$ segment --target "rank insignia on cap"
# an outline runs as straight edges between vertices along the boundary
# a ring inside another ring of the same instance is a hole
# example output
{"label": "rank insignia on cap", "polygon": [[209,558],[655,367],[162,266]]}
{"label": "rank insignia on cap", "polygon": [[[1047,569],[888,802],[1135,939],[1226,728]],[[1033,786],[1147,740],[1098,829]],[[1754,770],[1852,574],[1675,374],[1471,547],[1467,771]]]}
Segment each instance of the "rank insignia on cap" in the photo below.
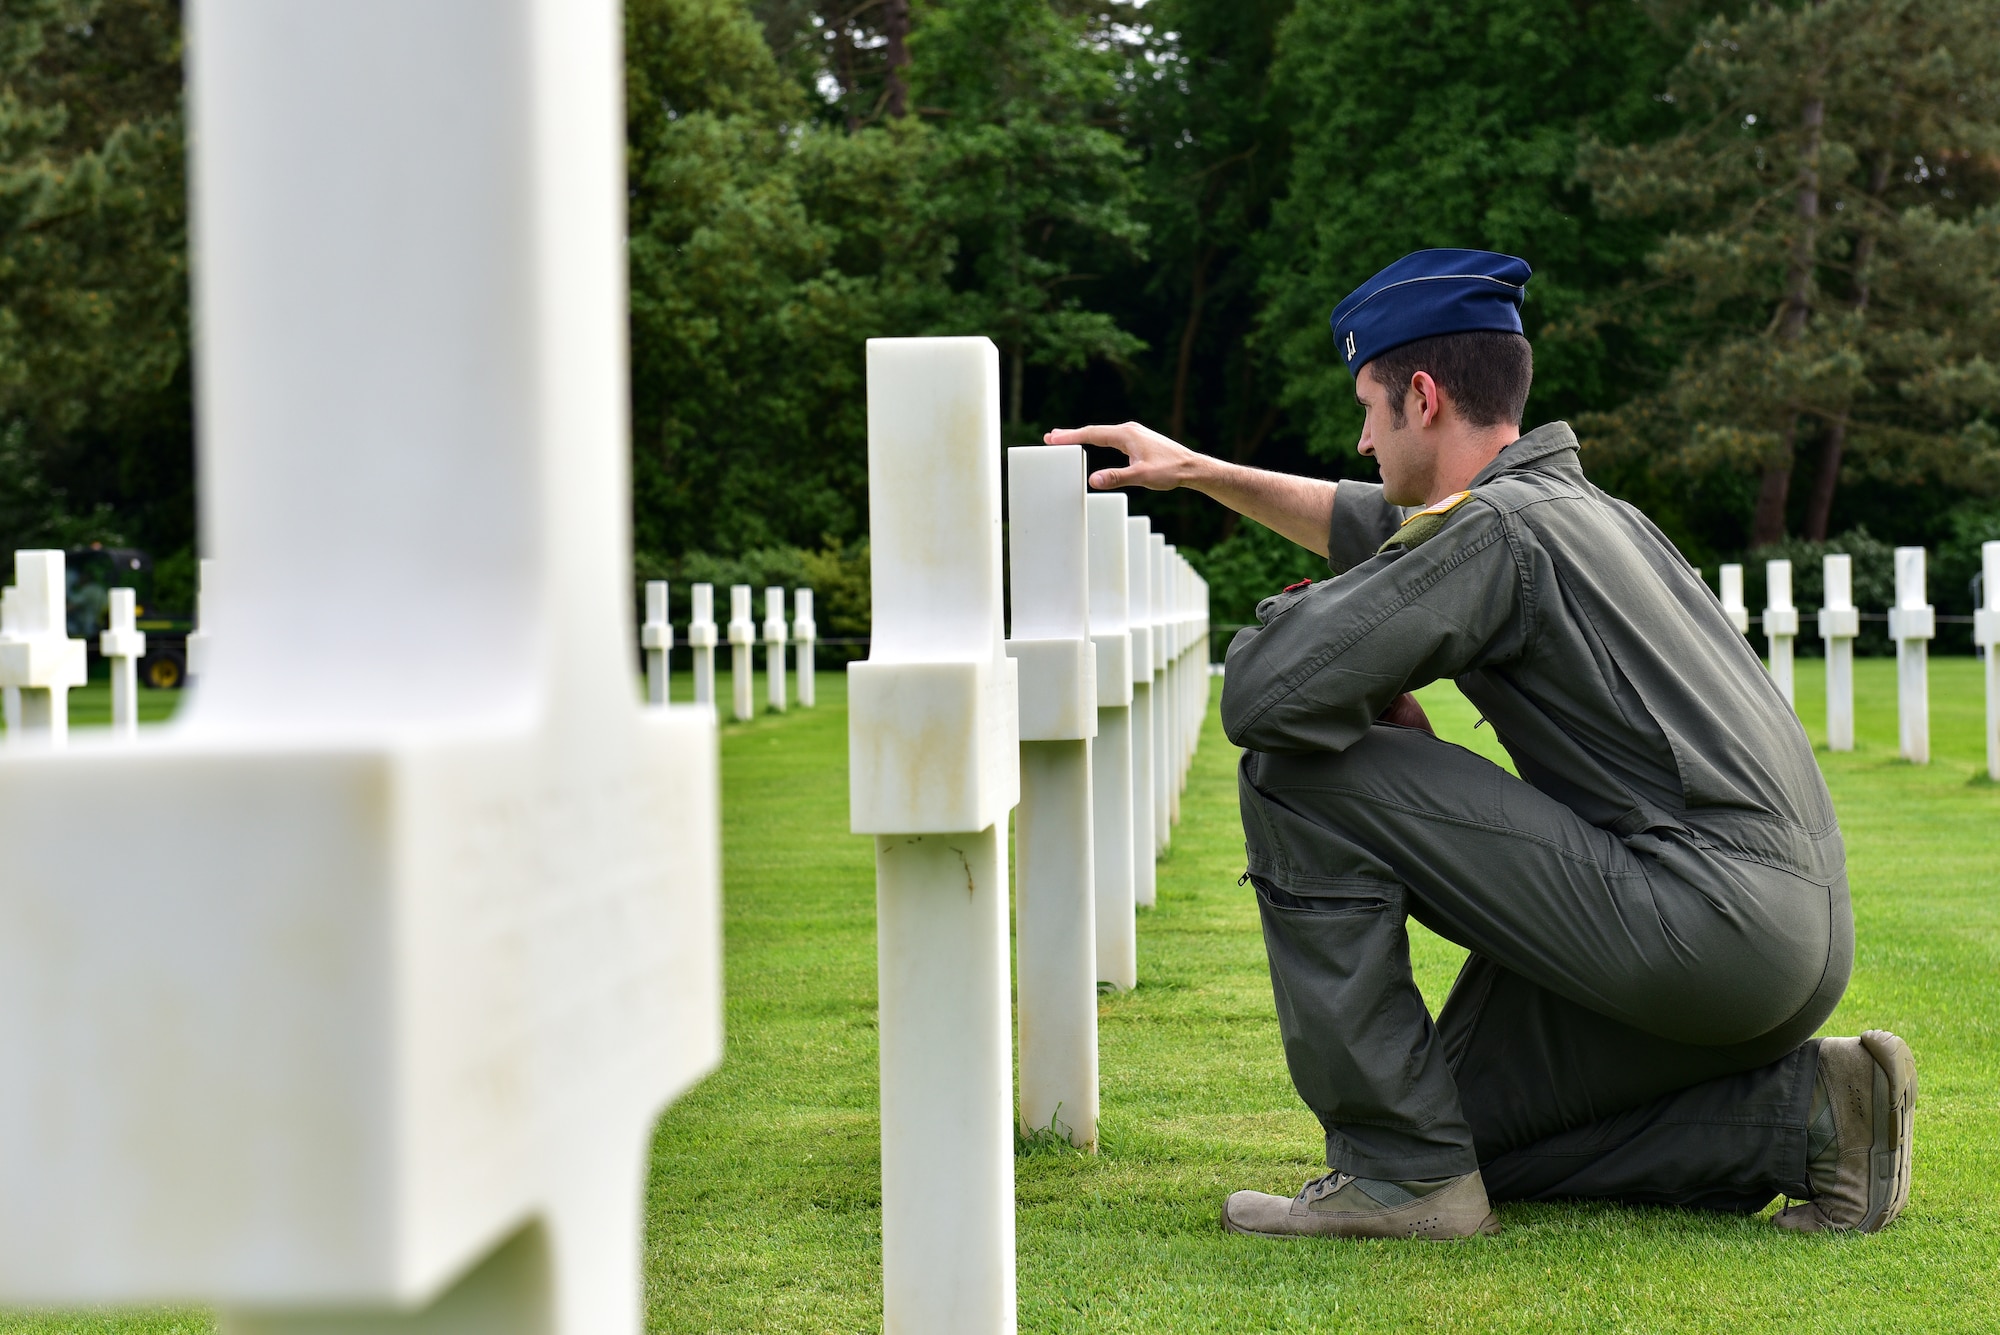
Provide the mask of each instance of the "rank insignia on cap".
{"label": "rank insignia on cap", "polygon": [[1329,318],[1346,366],[1353,374],[1381,353],[1417,340],[1444,334],[1477,331],[1522,333],[1520,313],[1532,267],[1517,257],[1480,250],[1434,249],[1415,252],[1387,266],[1341,301]]}

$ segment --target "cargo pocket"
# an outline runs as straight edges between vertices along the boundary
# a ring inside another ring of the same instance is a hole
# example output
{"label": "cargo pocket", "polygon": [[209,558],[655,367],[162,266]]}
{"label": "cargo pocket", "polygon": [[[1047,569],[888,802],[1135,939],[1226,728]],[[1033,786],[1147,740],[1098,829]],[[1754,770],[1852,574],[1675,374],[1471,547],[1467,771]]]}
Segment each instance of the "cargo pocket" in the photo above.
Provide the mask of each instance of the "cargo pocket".
{"label": "cargo pocket", "polygon": [[1430,1019],[1410,972],[1400,884],[1361,878],[1285,888],[1253,873],[1288,1067],[1300,1096],[1324,1122],[1419,1129],[1450,1108],[1410,1098],[1429,1053]]}

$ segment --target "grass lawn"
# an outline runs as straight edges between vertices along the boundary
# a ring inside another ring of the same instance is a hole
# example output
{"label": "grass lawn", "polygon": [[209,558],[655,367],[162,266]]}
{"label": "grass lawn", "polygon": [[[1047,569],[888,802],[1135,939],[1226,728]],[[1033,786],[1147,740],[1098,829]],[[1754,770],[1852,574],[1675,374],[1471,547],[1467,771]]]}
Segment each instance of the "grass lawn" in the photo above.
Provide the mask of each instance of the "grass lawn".
{"label": "grass lawn", "polygon": [[[111,720],[111,690],[109,681],[97,680],[69,692],[69,720],[72,727],[108,726]],[[138,689],[141,723],[161,722],[170,718],[183,697],[182,692],[173,690],[155,690],[142,686]],[[0,736],[4,736],[4,726],[0,726]]]}
{"label": "grass lawn", "polygon": [[[1140,917],[1141,987],[1101,1002],[1102,1154],[1040,1153],[1018,1158],[1020,1327],[1031,1331],[1736,1330],[1767,1324],[1822,1330],[1991,1330],[2000,1323],[2000,1209],[1981,1187],[2000,1179],[2000,1069],[1993,1030],[2000,1015],[2000,788],[1970,780],[1984,759],[1978,663],[1952,658],[1933,662],[1934,764],[1921,770],[1896,760],[1892,660],[1859,662],[1859,750],[1822,757],[1848,836],[1859,945],[1854,982],[1827,1032],[1893,1027],[1914,1045],[1922,1079],[1913,1206],[1896,1228],[1871,1238],[1792,1238],[1757,1220],[1588,1204],[1504,1207],[1502,1236],[1461,1244],[1271,1242],[1223,1235],[1216,1224],[1221,1197],[1240,1186],[1289,1193],[1322,1169],[1320,1130],[1292,1093],[1282,1059],[1253,901],[1235,882],[1243,867],[1230,747],[1211,718],[1160,882],[1159,906]],[[648,1232],[649,1326],[657,1332],[879,1330],[879,1227],[871,842],[846,834],[844,683],[828,673],[818,709],[727,728],[724,737],[729,1052],[723,1068],[667,1114],[658,1130]],[[1427,690],[1425,703],[1443,735],[1502,758],[1454,687]],[[1443,999],[1463,952],[1411,924],[1419,982],[1434,1005]],[[1823,733],[1822,663],[1800,661],[1800,709],[1816,739]]]}
{"label": "grass lawn", "polygon": [[[1018,1158],[1020,1324],[1024,1331],[1741,1330],[1754,1324],[1841,1331],[1988,1330],[2000,1327],[2000,1208],[1981,1186],[2000,1179],[2000,930],[1994,837],[2000,830],[2000,788],[1973,777],[1984,761],[1978,663],[1950,658],[1933,662],[1934,764],[1921,770],[1896,760],[1892,660],[1858,662],[1859,750],[1822,757],[1847,834],[1859,941],[1854,982],[1827,1032],[1893,1027],[1913,1044],[1920,1072],[1916,1184],[1910,1211],[1892,1231],[1867,1239],[1782,1236],[1762,1221],[1597,1205],[1505,1206],[1501,1236],[1459,1244],[1273,1242],[1222,1235],[1216,1221],[1222,1195],[1241,1186],[1289,1193],[1322,1170],[1320,1129],[1293,1094],[1282,1061],[1253,901],[1235,882],[1243,869],[1230,748],[1211,717],[1160,881],[1160,906],[1140,916],[1141,987],[1101,1002],[1103,1153],[1037,1152]],[[820,707],[724,728],[728,1039],[725,1065],[666,1114],[657,1132],[645,1246],[651,1331],[872,1331],[880,1328],[872,843],[846,833],[844,680],[838,671],[820,674]],[[8,1332],[203,1332],[201,1317],[0,1319]],[[1502,758],[1454,687],[1441,683],[1423,697],[1442,735]],[[1463,952],[1411,924],[1418,980],[1434,1004],[1442,1000]],[[1821,662],[1800,660],[1801,712],[1816,740],[1822,732]]]}

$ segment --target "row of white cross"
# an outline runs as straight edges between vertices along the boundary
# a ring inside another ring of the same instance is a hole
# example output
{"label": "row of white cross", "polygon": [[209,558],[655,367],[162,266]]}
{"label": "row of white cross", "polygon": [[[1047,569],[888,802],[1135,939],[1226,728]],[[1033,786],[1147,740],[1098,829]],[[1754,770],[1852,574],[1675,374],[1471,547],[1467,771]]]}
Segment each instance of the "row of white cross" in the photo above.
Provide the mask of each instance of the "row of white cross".
{"label": "row of white cross", "polygon": [[[1895,604],[1887,610],[1888,630],[1897,651],[1899,746],[1902,757],[1918,765],[1930,762],[1928,642],[1935,637],[1936,615],[1926,596],[1926,553],[1922,547],[1899,547],[1894,550]],[[1818,632],[1826,647],[1826,742],[1832,751],[1854,750],[1853,643],[1859,631],[1860,614],[1853,601],[1851,556],[1831,553],[1823,558],[1824,604],[1818,614]],[[1990,777],[2000,781],[2000,655],[1993,650],[2000,641],[2000,541],[1982,544],[1982,605],[1974,611],[1974,642],[1985,650],[1987,768]],[[1794,700],[1794,643],[1800,619],[1792,596],[1792,562],[1783,559],[1766,562],[1767,606],[1762,615],[1770,675],[1788,703]],[[1720,566],[1719,595],[1723,609],[1739,632],[1747,633],[1751,616],[1744,602],[1743,568],[1739,563]]]}
{"label": "row of white cross", "polygon": [[[767,700],[769,708],[780,713],[787,709],[786,650],[788,639],[794,644],[798,701],[803,708],[816,705],[816,628],[813,591],[807,587],[794,590],[794,616],[788,628],[785,618],[785,590],[775,586],[765,589],[765,613],[761,638],[766,650]],[[733,716],[741,722],[754,715],[753,654],[759,640],[757,624],[751,620],[753,589],[748,584],[731,587],[731,616],[726,629],[731,650]],[[668,611],[669,584],[663,581],[649,581],[646,586],[646,617],[641,629],[641,643],[646,655],[649,702],[667,704],[671,654],[676,642]],[[706,583],[691,584],[691,618],[686,630],[693,661],[694,704],[713,706],[718,628],[713,615],[713,585]]]}
{"label": "row of white cross", "polygon": [[[873,609],[870,658],[849,667],[851,827],[876,838],[885,1325],[891,1331],[1011,1332],[1015,1326],[1013,1144],[1017,1128],[1094,1147],[1097,1137],[1096,985],[1136,983],[1133,908],[1154,898],[1153,861],[1166,844],[1207,702],[1207,588],[1189,565],[1117,496],[1087,496],[1080,447],[1024,447],[1007,452],[1012,635],[1003,639],[998,353],[985,338],[871,340],[867,352]],[[1020,1099],[1011,1094],[1005,827],[1016,804]]]}

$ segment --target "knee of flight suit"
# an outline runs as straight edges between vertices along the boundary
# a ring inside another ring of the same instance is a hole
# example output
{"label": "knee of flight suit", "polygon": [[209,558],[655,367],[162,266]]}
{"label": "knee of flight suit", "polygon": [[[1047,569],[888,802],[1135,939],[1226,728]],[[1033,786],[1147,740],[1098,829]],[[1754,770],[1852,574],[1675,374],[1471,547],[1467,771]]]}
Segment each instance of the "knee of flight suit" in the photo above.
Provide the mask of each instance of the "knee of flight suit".
{"label": "knee of flight suit", "polygon": [[[1456,1095],[1445,1080],[1441,1047],[1434,1052],[1434,1028],[1410,974],[1400,888],[1362,885],[1303,894],[1284,891],[1254,876],[1281,1034],[1288,1065],[1301,1098],[1324,1120],[1420,1128],[1440,1116],[1456,1114]],[[1432,1081],[1422,1079],[1426,1066],[1437,1065]]]}

